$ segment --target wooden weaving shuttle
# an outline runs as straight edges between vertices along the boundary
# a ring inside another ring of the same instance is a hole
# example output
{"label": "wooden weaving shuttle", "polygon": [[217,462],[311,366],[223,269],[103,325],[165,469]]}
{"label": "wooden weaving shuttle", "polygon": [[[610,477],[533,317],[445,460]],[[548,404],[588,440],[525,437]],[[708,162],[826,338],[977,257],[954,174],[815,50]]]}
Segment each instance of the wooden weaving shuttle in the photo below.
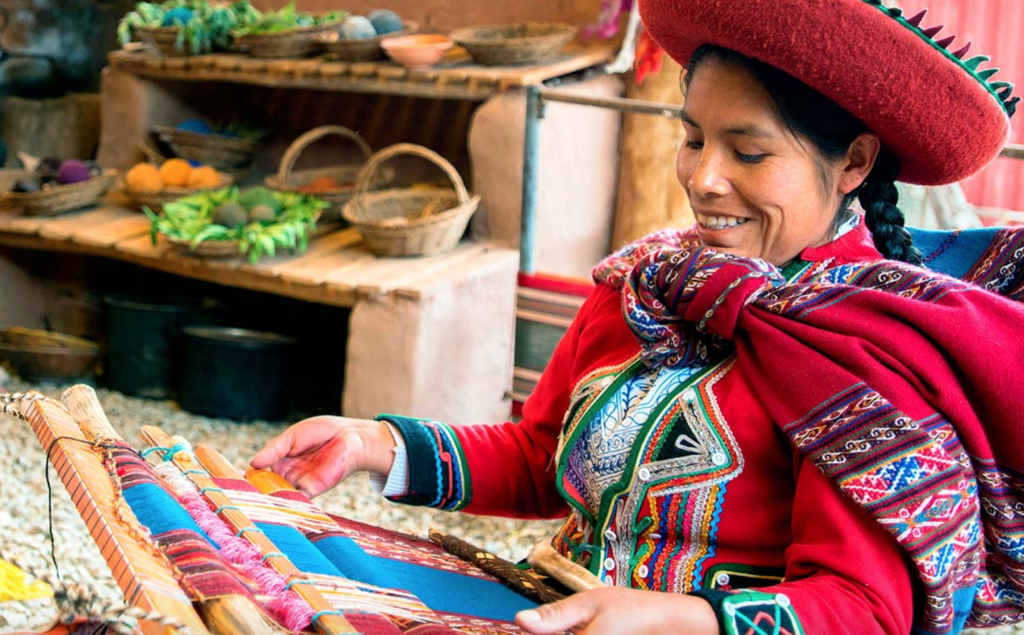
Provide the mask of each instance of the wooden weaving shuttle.
{"label": "wooden weaving shuttle", "polygon": [[[238,479],[242,476],[228,461],[213,462],[209,465],[201,465],[188,453],[178,452],[170,459],[183,471],[204,469],[208,474],[189,472],[188,477],[202,492],[202,496],[219,511],[219,516],[232,528],[260,550],[263,555],[280,553],[279,549],[243,512],[232,506],[232,500],[214,483],[213,478]],[[342,616],[335,613],[334,609],[313,585],[299,584],[292,588],[317,613],[325,612],[315,621],[314,628],[325,635],[358,634],[357,630]],[[169,448],[175,445],[169,435],[157,426],[144,426],[141,433],[144,439],[155,447]],[[303,573],[286,557],[276,555],[267,559],[269,565],[286,579],[301,577]]]}
{"label": "wooden weaving shuttle", "polygon": [[578,592],[606,587],[604,583],[588,570],[559,554],[548,541],[543,540],[536,543],[527,557],[527,562],[535,569],[559,581],[568,588]]}
{"label": "wooden weaving shuttle", "polygon": [[[240,595],[230,595],[213,598],[208,598],[196,603],[206,625],[214,634],[237,635],[271,635],[274,631],[261,616],[259,611],[248,598]],[[89,386],[77,385],[65,391],[61,399],[84,433],[93,441],[105,439],[124,441],[113,427],[104,413],[94,390]]]}
{"label": "wooden weaving shuttle", "polygon": [[[129,603],[147,613],[156,614],[187,628],[195,635],[206,635],[208,631],[164,560],[138,541],[125,523],[138,522],[129,509],[115,507],[119,494],[88,437],[64,404],[49,399],[21,401],[18,409],[28,421],[96,543],[100,548],[116,582]],[[149,619],[139,620],[139,630],[146,635],[164,635],[176,632],[177,628]]]}

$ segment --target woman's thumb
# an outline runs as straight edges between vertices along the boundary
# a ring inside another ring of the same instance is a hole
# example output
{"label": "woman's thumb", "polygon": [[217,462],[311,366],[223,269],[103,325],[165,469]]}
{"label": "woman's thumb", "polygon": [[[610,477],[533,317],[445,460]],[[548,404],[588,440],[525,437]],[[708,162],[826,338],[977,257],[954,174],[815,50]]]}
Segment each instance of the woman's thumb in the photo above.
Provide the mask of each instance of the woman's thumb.
{"label": "woman's thumb", "polygon": [[577,626],[585,625],[593,619],[595,607],[586,593],[581,593],[553,603],[542,605],[535,609],[520,611],[516,616],[516,621],[518,625],[530,633],[537,635],[547,635],[565,632]]}

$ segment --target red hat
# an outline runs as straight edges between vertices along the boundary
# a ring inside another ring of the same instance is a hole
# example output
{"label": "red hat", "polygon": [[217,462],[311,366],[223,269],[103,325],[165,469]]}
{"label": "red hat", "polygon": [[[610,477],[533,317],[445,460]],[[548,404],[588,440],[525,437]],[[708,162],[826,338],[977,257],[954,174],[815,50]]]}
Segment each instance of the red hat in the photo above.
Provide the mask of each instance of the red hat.
{"label": "red hat", "polygon": [[709,44],[730,49],[783,70],[828,97],[863,121],[901,161],[900,181],[925,185],[953,183],[977,172],[997,156],[1009,138],[1009,121],[1020,98],[1012,96],[1012,84],[990,80],[998,69],[980,67],[989,57],[966,57],[970,44],[952,47],[955,36],[939,37],[942,26],[925,27],[925,11],[907,18],[900,9],[882,6],[880,0],[638,0],[644,27],[664,50],[684,67],[698,46]]}

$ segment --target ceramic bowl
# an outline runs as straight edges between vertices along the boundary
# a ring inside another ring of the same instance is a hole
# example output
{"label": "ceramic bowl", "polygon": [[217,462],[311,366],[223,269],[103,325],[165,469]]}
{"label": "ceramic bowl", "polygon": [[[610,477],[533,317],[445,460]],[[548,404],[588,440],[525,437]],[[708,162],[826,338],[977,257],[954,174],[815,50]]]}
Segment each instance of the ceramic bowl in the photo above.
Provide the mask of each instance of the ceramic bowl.
{"label": "ceramic bowl", "polygon": [[413,35],[389,38],[382,41],[380,45],[392,60],[410,69],[421,70],[428,69],[441,60],[454,45],[454,41],[443,35],[418,34]]}

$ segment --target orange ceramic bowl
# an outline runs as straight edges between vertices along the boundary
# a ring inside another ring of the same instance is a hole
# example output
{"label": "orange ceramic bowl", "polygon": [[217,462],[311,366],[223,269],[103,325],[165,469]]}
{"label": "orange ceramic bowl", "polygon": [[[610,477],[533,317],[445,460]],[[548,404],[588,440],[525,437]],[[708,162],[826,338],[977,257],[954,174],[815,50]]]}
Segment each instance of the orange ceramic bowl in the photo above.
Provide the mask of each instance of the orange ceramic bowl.
{"label": "orange ceramic bowl", "polygon": [[383,39],[381,46],[389,57],[394,61],[410,69],[428,69],[441,60],[454,44],[453,40],[443,35],[420,34]]}

